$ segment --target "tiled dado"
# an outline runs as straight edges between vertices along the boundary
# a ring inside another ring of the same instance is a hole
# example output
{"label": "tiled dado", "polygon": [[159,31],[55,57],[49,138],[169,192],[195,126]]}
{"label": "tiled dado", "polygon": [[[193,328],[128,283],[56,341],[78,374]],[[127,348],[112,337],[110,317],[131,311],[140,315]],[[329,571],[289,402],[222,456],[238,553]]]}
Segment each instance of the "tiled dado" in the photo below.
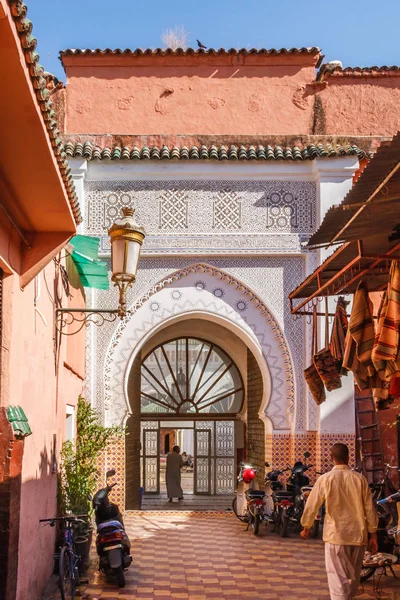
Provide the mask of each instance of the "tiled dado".
{"label": "tiled dado", "polygon": [[[322,434],[315,432],[308,432],[299,434],[267,434],[265,447],[266,457],[273,468],[285,468],[288,464],[292,465],[295,460],[301,460],[307,450],[311,455],[309,462],[316,466],[308,472],[311,483],[315,482],[316,472],[328,472],[332,467],[330,456],[330,449],[333,444],[339,442],[347,444],[350,450],[350,467],[355,465],[355,435],[346,433]],[[125,503],[125,440],[122,438],[112,443],[108,448],[103,459],[99,462],[100,479],[104,482],[104,474],[108,469],[115,468],[116,474],[113,480],[118,484],[112,491],[110,497],[111,501],[117,503],[123,510]]]}
{"label": "tiled dado", "polygon": [[115,469],[116,474],[112,479],[113,482],[117,482],[117,486],[114,487],[110,495],[111,502],[117,503],[122,511],[125,506],[125,441],[123,437],[112,442],[108,447],[105,453],[105,470]]}
{"label": "tiled dado", "polygon": [[346,433],[325,434],[321,434],[317,432],[305,432],[307,433],[289,434],[271,434],[267,435],[266,443],[267,459],[274,468],[285,468],[288,464],[292,465],[296,460],[302,460],[305,452],[310,452],[309,462],[315,466],[308,473],[311,482],[315,482],[316,472],[324,472],[329,471],[332,467],[330,456],[330,448],[334,443],[341,442],[348,445],[350,452],[350,466],[354,466],[355,462],[355,435]]}
{"label": "tiled dado", "polygon": [[317,470],[323,472],[329,471],[332,467],[332,464],[330,456],[330,449],[332,445],[339,442],[345,444],[349,447],[350,457],[349,465],[354,468],[355,464],[356,452],[356,438],[355,434],[343,433],[330,433],[328,434],[317,434]]}

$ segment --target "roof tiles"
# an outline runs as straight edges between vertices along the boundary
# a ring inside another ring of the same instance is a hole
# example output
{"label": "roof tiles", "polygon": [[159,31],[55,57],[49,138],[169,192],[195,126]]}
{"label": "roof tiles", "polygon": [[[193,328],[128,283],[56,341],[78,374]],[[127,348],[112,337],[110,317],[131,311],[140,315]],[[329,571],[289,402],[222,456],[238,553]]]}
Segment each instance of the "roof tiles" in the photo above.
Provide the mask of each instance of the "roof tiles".
{"label": "roof tiles", "polygon": [[344,68],[336,63],[326,63],[321,65],[316,77],[316,81],[323,81],[326,76],[343,77],[351,77],[372,76],[376,77],[389,76],[396,76],[400,75],[400,67],[395,65],[391,66],[349,67]]}
{"label": "roof tiles", "polygon": [[47,131],[53,150],[64,184],[69,201],[76,223],[80,223],[83,220],[80,212],[79,204],[71,174],[71,170],[66,159],[67,157],[63,149],[63,143],[58,129],[54,111],[50,99],[50,92],[47,88],[47,82],[43,66],[39,62],[39,56],[36,50],[37,41],[32,35],[32,23],[26,16],[27,12],[27,8],[25,4],[19,0],[8,0],[13,18],[19,37],[22,51],[29,70],[29,74]]}
{"label": "roof tiles", "polygon": [[64,151],[68,157],[82,157],[88,160],[212,160],[222,161],[227,160],[266,160],[277,161],[281,160],[302,161],[323,158],[355,155],[360,159],[370,156],[367,152],[354,145],[348,145],[344,146],[332,143],[325,143],[309,144],[301,148],[296,146],[258,145],[199,145],[176,147],[171,147],[166,145],[152,146],[101,146],[89,141],[77,141],[67,140],[64,145]]}
{"label": "roof tiles", "polygon": [[247,55],[269,56],[287,54],[319,54],[321,49],[314,47],[267,49],[263,48],[259,49],[253,48],[249,49],[245,48],[238,49],[234,48],[227,49],[221,48],[217,49],[211,48],[205,49],[183,48],[174,49],[168,48],[164,49],[160,48],[150,49],[152,48],[143,49],[139,48],[133,49],[129,48],[123,49],[118,48],[114,49],[107,48],[103,49],[92,49],[88,48],[80,49],[67,49],[60,51],[59,57],[62,62],[64,56],[102,56],[106,55],[153,56],[181,56],[204,55],[210,56]]}

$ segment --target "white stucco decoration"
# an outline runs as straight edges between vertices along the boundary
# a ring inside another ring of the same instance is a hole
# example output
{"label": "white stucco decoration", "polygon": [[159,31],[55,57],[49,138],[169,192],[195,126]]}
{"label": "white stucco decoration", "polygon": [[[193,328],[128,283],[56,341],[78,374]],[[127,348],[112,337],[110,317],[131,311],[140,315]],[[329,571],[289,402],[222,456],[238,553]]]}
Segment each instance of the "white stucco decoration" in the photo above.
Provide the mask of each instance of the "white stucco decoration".
{"label": "white stucco decoration", "polygon": [[172,274],[158,283],[131,307],[133,314],[118,325],[111,340],[106,356],[104,377],[105,389],[105,424],[123,423],[129,413],[129,404],[127,394],[127,377],[133,361],[145,343],[161,328],[186,315],[213,320],[230,329],[243,340],[253,353],[260,367],[264,382],[263,413],[270,419],[274,430],[291,430],[295,425],[295,384],[293,363],[288,344],[277,320],[266,305],[253,291],[234,277],[215,267],[204,264],[194,264]]}

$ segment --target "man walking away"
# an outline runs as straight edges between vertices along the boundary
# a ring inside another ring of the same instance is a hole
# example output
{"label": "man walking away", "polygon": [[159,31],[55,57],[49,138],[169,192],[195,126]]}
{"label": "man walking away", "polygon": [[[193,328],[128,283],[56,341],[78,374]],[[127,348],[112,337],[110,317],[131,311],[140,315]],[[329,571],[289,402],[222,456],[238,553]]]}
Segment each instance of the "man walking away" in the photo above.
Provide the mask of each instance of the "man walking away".
{"label": "man walking away", "polygon": [[[373,503],[372,496],[368,483],[364,476],[350,469],[348,465],[349,457],[349,451],[347,445],[340,443],[335,443],[331,449],[331,457],[335,466],[331,471],[319,477],[307,501],[301,522],[304,529],[300,534],[303,539],[307,538],[319,508],[325,503],[325,519],[323,537],[325,544],[325,561],[331,600],[349,600],[354,598],[358,587],[365,549],[366,545],[373,555],[378,551],[377,535],[378,519]],[[371,536],[368,543],[368,532]]]}
{"label": "man walking away", "polygon": [[172,502],[173,497],[177,497],[179,501],[183,501],[183,493],[181,485],[181,470],[183,466],[183,461],[180,452],[179,446],[174,446],[172,451],[167,455],[166,472],[166,483],[168,499],[168,502]]}

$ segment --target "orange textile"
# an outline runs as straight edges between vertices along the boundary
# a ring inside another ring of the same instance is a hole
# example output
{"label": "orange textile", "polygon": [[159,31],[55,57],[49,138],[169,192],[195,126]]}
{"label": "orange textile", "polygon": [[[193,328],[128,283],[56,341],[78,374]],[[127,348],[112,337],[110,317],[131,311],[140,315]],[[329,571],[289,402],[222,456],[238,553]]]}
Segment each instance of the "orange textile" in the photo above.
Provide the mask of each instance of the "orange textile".
{"label": "orange textile", "polygon": [[400,266],[397,261],[393,261],[391,266],[388,287],[382,299],[378,315],[378,320],[377,329],[372,352],[372,359],[375,367],[383,381],[387,380],[395,373],[399,372],[400,368],[400,361],[396,363],[399,351],[399,334],[400,312]]}
{"label": "orange textile", "polygon": [[346,338],[346,346],[343,361],[343,367],[353,372],[357,385],[361,390],[376,387],[376,372],[372,360],[372,352],[374,340],[373,306],[368,294],[367,286],[364,282],[360,282],[355,293],[353,307],[349,322]]}

